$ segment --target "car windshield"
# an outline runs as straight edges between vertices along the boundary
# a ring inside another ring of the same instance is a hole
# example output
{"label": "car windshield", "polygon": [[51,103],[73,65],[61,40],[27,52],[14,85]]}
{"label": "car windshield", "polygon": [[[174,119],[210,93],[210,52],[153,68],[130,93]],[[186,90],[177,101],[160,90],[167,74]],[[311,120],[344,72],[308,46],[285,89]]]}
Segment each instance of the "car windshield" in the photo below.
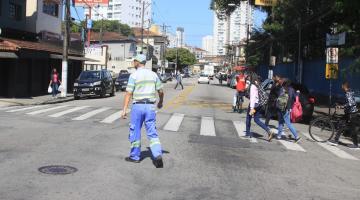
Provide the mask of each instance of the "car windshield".
{"label": "car windshield", "polygon": [[119,79],[128,79],[130,75],[131,74],[120,74],[118,78]]}
{"label": "car windshield", "polygon": [[99,71],[85,71],[83,72],[82,72],[79,78],[81,80],[95,79],[99,79],[101,78],[101,74],[100,76],[101,72]]}
{"label": "car windshield", "polygon": [[207,75],[203,74],[201,74],[200,77],[209,77]]}

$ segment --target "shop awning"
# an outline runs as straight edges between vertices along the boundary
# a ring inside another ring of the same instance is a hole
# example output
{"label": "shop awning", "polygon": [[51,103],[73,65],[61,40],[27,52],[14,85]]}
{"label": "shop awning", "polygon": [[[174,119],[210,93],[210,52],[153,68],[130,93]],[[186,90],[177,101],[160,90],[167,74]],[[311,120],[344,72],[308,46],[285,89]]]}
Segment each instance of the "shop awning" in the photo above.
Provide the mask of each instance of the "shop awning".
{"label": "shop awning", "polygon": [[[68,56],[68,59],[72,60],[85,61],[98,62],[100,61],[84,57],[72,56]],[[55,59],[62,59],[63,57],[62,55],[56,54],[50,54],[50,58]]]}
{"label": "shop awning", "polygon": [[15,53],[11,52],[0,52],[0,58],[8,58],[17,59],[18,57]]}

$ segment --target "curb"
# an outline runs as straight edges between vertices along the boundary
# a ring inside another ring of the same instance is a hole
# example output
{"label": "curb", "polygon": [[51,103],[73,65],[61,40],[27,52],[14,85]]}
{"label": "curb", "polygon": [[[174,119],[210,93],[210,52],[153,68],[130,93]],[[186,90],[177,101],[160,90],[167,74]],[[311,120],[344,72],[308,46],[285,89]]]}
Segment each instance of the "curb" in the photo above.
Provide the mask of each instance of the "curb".
{"label": "curb", "polygon": [[54,104],[63,103],[67,102],[74,101],[74,98],[72,97],[68,97],[70,98],[59,99],[55,101],[46,101],[42,102],[28,103],[23,103],[17,102],[12,101],[0,100],[0,102],[3,102],[11,104],[13,104],[9,106],[23,106],[40,105],[45,105]]}

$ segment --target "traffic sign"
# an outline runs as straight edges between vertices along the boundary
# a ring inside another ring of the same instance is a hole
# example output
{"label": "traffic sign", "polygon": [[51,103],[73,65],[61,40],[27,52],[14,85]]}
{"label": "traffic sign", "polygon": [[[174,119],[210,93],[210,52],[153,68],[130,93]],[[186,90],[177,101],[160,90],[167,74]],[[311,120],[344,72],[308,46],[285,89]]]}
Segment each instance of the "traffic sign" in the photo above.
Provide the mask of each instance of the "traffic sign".
{"label": "traffic sign", "polygon": [[325,75],[326,79],[337,79],[338,77],[339,67],[337,63],[333,64],[326,64],[326,71]]}
{"label": "traffic sign", "polygon": [[326,34],[326,46],[330,47],[331,46],[337,46],[344,45],[346,40],[346,34],[344,31],[343,33],[331,35],[332,34]]}
{"label": "traffic sign", "polygon": [[255,0],[255,5],[262,6],[276,6],[276,5],[278,1],[279,0]]}
{"label": "traffic sign", "polygon": [[326,63],[329,64],[337,64],[338,62],[338,52],[339,52],[338,48],[327,48],[326,51]]}

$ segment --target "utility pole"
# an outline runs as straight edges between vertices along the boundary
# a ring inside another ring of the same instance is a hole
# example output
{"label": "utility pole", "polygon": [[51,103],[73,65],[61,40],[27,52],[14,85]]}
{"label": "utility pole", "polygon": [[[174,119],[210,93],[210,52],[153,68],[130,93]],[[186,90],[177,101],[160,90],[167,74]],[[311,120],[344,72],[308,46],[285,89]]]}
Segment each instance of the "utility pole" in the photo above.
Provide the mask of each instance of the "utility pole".
{"label": "utility pole", "polygon": [[161,27],[163,31],[162,30],[163,34],[163,46],[161,52],[161,56],[160,56],[162,61],[161,66],[162,64],[162,72],[164,72],[165,65],[166,55],[166,51],[167,43],[166,45],[167,39],[167,28],[169,28],[172,26],[167,26],[164,22],[163,25]]}
{"label": "utility pole", "polygon": [[64,33],[63,44],[63,49],[62,68],[62,86],[63,88],[61,92],[61,97],[64,97],[64,99],[67,95],[67,87],[68,67],[68,57],[69,41],[70,27],[69,29],[70,15],[70,0],[66,0],[65,3],[65,15],[64,19],[65,23]]}
{"label": "utility pole", "polygon": [[[87,38],[87,46],[90,47],[90,43],[91,37],[90,39],[91,35],[91,28],[88,27]],[[89,13],[86,21],[88,24],[88,21],[91,21],[91,13],[92,9],[90,5],[88,8],[89,9]],[[67,1],[69,0],[65,0]],[[86,25],[87,27],[87,24]]]}
{"label": "utility pole", "polygon": [[145,6],[145,1],[143,1],[142,4],[142,14],[141,29],[141,53],[143,53],[143,48],[144,32],[144,22]]}

